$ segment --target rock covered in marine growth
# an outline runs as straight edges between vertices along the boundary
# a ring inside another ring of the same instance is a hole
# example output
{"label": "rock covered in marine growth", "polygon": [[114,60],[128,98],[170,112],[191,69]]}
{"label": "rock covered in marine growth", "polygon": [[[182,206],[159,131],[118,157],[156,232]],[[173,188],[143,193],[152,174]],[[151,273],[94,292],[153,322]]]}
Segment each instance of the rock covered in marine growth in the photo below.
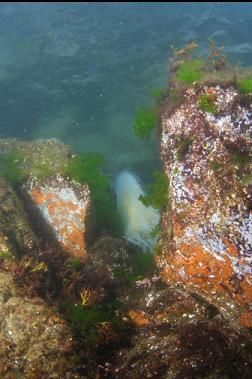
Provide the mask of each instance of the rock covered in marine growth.
{"label": "rock covered in marine growth", "polygon": [[124,307],[128,307],[128,311],[124,316],[131,319],[135,326],[135,332],[130,345],[126,348],[120,346],[112,361],[103,366],[99,365],[99,369],[101,373],[100,377],[121,379],[162,378],[178,379],[187,378],[251,378],[252,362],[250,336],[238,332],[231,328],[215,306],[211,305],[200,296],[193,295],[176,285],[166,285],[158,275],[135,282],[135,286],[129,286],[127,292],[119,299]]}
{"label": "rock covered in marine growth", "polygon": [[[22,203],[13,189],[6,181],[5,179],[0,177],[0,237],[1,237],[10,244],[17,255],[22,255],[24,251],[29,252],[38,248],[38,241],[29,223],[29,221]],[[1,253],[4,249],[0,247]]]}
{"label": "rock covered in marine growth", "polygon": [[[163,225],[170,237],[163,240],[164,250],[159,262],[163,269],[163,276],[168,283],[183,284],[191,291],[205,297],[210,302],[216,305],[229,320],[247,327],[252,327],[252,315],[251,311],[252,301],[252,244],[251,195],[249,189],[251,182],[251,167],[249,157],[251,151],[252,113],[252,105],[244,103],[238,91],[231,86],[201,85],[186,89],[183,101],[171,112],[162,112],[162,127],[161,154],[165,171],[170,180],[169,197],[169,210],[163,218]],[[213,102],[212,112],[203,111],[200,104],[206,94]]]}
{"label": "rock covered in marine growth", "polygon": [[0,377],[5,379],[28,378],[76,378],[80,377],[74,371],[74,367],[72,350],[73,338],[70,330],[65,321],[50,308],[46,304],[41,298],[27,298],[16,285],[13,276],[12,268],[15,269],[15,256],[9,243],[7,238],[0,232],[0,342]]}
{"label": "rock covered in marine growth", "polygon": [[0,374],[1,378],[19,378],[17,377],[34,378],[50,377],[59,378],[72,378],[76,377],[71,370],[70,360],[65,355],[65,351],[72,343],[72,337],[69,329],[64,321],[58,316],[39,298],[27,299],[22,296],[18,295],[10,273],[0,271],[0,338],[1,342],[0,349]]}
{"label": "rock covered in marine growth", "polygon": [[35,176],[39,178],[50,172],[54,173],[61,172],[62,170],[67,164],[72,154],[70,146],[67,145],[55,138],[41,139],[30,141],[21,140],[13,138],[0,138],[0,158],[5,156],[6,154],[14,152],[20,157],[22,169],[25,174]]}
{"label": "rock covered in marine growth", "polygon": [[29,180],[24,186],[25,191],[29,196],[34,206],[40,211],[36,218],[38,223],[43,226],[41,231],[48,233],[59,242],[62,247],[73,256],[84,257],[86,253],[85,235],[86,229],[86,222],[90,199],[88,186],[79,184],[64,177],[60,173],[54,176],[43,180],[39,180],[34,177]]}

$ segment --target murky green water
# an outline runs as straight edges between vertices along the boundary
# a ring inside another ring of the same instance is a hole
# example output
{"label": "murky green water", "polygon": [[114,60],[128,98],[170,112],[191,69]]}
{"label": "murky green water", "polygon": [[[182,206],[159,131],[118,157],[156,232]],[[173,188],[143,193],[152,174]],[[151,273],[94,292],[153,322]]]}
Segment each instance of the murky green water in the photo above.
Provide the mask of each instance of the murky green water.
{"label": "murky green water", "polygon": [[107,159],[107,169],[112,175],[121,169],[131,169],[143,177],[146,170],[150,171],[159,166],[157,137],[153,136],[150,140],[141,141],[136,138],[132,128],[136,109],[152,104],[150,93],[152,88],[165,87],[167,82],[167,67],[170,54],[170,45],[181,47],[192,40],[199,42],[202,52],[206,52],[209,37],[215,39],[217,44],[225,46],[225,50],[231,60],[240,61],[245,65],[251,64],[252,52],[251,36],[252,24],[252,3],[186,3],[46,3],[0,3],[0,135],[6,137],[19,137],[29,139],[55,137],[73,146],[77,151],[84,152],[95,150],[105,155]]}

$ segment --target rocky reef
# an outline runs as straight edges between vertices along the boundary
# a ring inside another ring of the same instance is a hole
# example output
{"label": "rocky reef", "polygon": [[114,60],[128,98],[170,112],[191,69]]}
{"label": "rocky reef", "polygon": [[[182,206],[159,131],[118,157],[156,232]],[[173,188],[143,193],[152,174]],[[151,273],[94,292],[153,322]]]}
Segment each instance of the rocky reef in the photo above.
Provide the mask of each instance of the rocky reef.
{"label": "rocky reef", "polygon": [[[163,254],[158,261],[163,268],[162,275],[167,283],[184,285],[187,290],[200,295],[220,310],[224,317],[234,324],[251,328],[252,324],[251,302],[252,298],[251,286],[252,282],[251,197],[251,143],[252,121],[252,103],[251,92],[242,90],[242,80],[234,67],[225,65],[222,69],[215,70],[216,79],[212,68],[211,77],[207,71],[202,71],[202,78],[185,87],[175,63],[182,58],[176,53],[172,63],[174,68],[171,74],[171,91],[179,91],[180,101],[172,110],[164,107],[161,124],[161,153],[165,172],[169,178],[169,207],[163,218],[163,229],[170,232],[163,239]],[[193,62],[192,57],[184,62]]]}
{"label": "rocky reef", "polygon": [[[160,135],[161,153],[164,172],[157,176],[158,180],[142,201],[162,210],[161,233],[155,256],[143,251],[123,238],[114,208],[114,199],[109,181],[100,168],[103,159],[99,154],[75,155],[71,148],[54,139],[28,142],[14,139],[0,139],[0,364],[0,376],[5,379],[82,378],[136,379],[151,378],[187,379],[192,378],[252,378],[251,305],[251,168],[252,92],[251,71],[229,65],[213,43],[207,60],[195,58],[191,55],[196,43],[175,52],[171,62],[169,89],[162,95]],[[112,233],[114,224],[118,226],[117,232]]]}
{"label": "rocky reef", "polygon": [[[54,306],[41,297],[42,283],[37,276],[46,275],[49,270],[48,266],[38,258],[45,240],[49,237],[61,244],[66,242],[57,235],[58,229],[55,216],[48,220],[45,216],[51,212],[45,210],[45,202],[40,201],[42,196],[46,197],[48,208],[60,213],[63,207],[66,211],[71,199],[65,198],[68,194],[67,189],[72,193],[71,183],[67,187],[65,182],[55,173],[61,171],[71,156],[69,147],[56,140],[41,140],[33,142],[28,142],[12,139],[0,139],[1,148],[0,207],[0,303],[1,325],[0,377],[5,378],[41,378],[56,377],[75,378],[79,377],[77,373],[73,371],[75,367],[73,360],[72,345],[73,336],[70,328]],[[84,255],[85,251],[82,240],[74,242],[74,251],[67,247],[71,254],[76,254],[76,249]],[[83,233],[85,218],[80,210],[76,209],[76,218],[81,218]],[[58,194],[53,187],[49,187],[49,179],[51,184],[58,180]],[[53,203],[52,194],[56,197]],[[42,193],[39,199],[39,189]],[[65,221],[65,228],[69,223]],[[45,234],[49,229],[51,233]]]}
{"label": "rocky reef", "polygon": [[72,344],[72,337],[70,329],[62,318],[58,315],[40,298],[29,299],[24,296],[17,293],[17,289],[10,273],[0,270],[0,304],[1,326],[0,337],[1,341],[0,354],[0,374],[2,378],[43,378],[47,377],[66,378],[74,378],[73,370],[74,366],[71,357],[67,356],[66,352]]}

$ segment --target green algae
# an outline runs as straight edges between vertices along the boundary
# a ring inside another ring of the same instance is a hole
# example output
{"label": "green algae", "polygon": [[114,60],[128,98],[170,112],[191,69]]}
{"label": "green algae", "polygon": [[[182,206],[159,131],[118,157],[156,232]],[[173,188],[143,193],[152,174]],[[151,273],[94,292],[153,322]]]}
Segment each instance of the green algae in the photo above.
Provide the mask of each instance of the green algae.
{"label": "green algae", "polygon": [[32,175],[36,177],[38,179],[44,179],[48,178],[54,174],[54,172],[48,165],[44,163],[44,164],[37,165],[32,167],[31,174]]}
{"label": "green algae", "polygon": [[74,257],[69,260],[69,263],[73,269],[77,271],[81,271],[83,268],[83,260],[82,260],[78,257]]}
{"label": "green algae", "polygon": [[[105,339],[111,336],[106,337],[106,333],[105,331],[107,327],[111,328],[111,332],[113,331],[119,334],[130,333],[129,326],[116,315],[115,312],[120,306],[117,301],[112,301],[109,303],[99,304],[95,304],[85,307],[79,304],[65,303],[65,308],[67,309],[68,319],[72,329],[85,344],[88,347],[96,347],[99,345],[109,345],[110,349],[112,344],[110,340]],[[101,332],[104,327],[104,333]]]}
{"label": "green algae", "polygon": [[158,243],[155,249],[155,252],[156,256],[160,257],[164,255],[165,254],[165,250],[163,249],[161,244],[159,243]]}
{"label": "green algae", "polygon": [[151,253],[139,251],[139,252],[132,257],[131,266],[132,264],[132,279],[135,280],[141,280],[145,278],[146,277],[151,276],[155,273],[156,269],[155,261],[154,257]]}
{"label": "green algae", "polygon": [[240,178],[240,182],[242,186],[247,186],[252,185],[252,174],[248,173],[250,174],[245,174]]}
{"label": "green algae", "polygon": [[177,167],[174,169],[172,174],[175,176],[177,176],[178,175],[180,171],[178,167]]}
{"label": "green algae", "polygon": [[146,109],[142,109],[138,110],[133,128],[134,128],[135,135],[141,139],[145,137],[149,138],[152,130],[156,127],[158,121],[158,117],[154,109],[150,108],[144,108]]}
{"label": "green algae", "polygon": [[169,181],[165,173],[161,172],[155,171],[153,177],[154,175],[154,180],[152,184],[149,186],[147,195],[141,195],[140,194],[139,199],[146,207],[151,206],[155,208],[160,210],[164,208],[167,204],[168,200],[168,191]]}
{"label": "green algae", "polygon": [[239,89],[242,94],[247,94],[252,92],[252,76],[250,77],[249,77],[238,80],[238,85]]}
{"label": "green algae", "polygon": [[11,261],[9,262],[15,261],[15,257],[8,251],[0,251],[0,259],[3,259],[5,261]]}
{"label": "green algae", "polygon": [[25,180],[26,176],[22,167],[22,164],[24,160],[24,158],[14,150],[10,150],[4,157],[2,161],[2,166],[0,170],[0,176],[4,177],[10,184],[15,185],[21,184],[24,180]]}
{"label": "green algae", "polygon": [[105,161],[104,157],[100,154],[94,152],[90,152],[85,154],[79,155],[74,157],[70,160],[66,169],[66,174],[70,176],[70,178],[75,180],[82,184],[88,183],[92,188],[95,187],[99,193],[108,189],[110,184],[108,179],[101,171],[101,167]]}
{"label": "green algae", "polygon": [[173,104],[177,104],[179,102],[183,99],[183,97],[181,93],[178,89],[173,88],[172,90],[171,88],[169,92],[170,100]]}
{"label": "green algae", "polygon": [[130,285],[136,281],[144,279],[146,277],[150,277],[154,275],[156,271],[156,267],[155,258],[153,254],[147,251],[138,250],[136,251],[132,251],[127,260],[127,267],[121,267],[123,266],[115,267],[113,270],[114,276],[125,284],[123,285]]}
{"label": "green algae", "polygon": [[97,323],[108,321],[108,315],[103,313],[105,312],[98,305],[94,305],[89,307],[84,307],[79,304],[68,304],[68,315],[69,321],[73,330],[77,333],[81,333],[87,345],[90,346],[96,345],[99,335],[97,327]]}
{"label": "green algae", "polygon": [[154,88],[152,89],[151,89],[150,93],[153,98],[158,102],[156,103],[162,104],[164,101],[167,93],[167,89],[161,88]]}
{"label": "green algae", "polygon": [[106,175],[103,174],[102,167],[105,162],[104,157],[100,154],[94,152],[90,152],[72,158],[69,162],[65,170],[65,172],[70,178],[75,180],[82,184],[88,184],[91,192],[91,198],[92,200],[90,216],[90,223],[96,227],[94,233],[99,233],[105,230],[109,231],[113,234],[118,236],[122,234],[123,226],[117,210],[115,198],[110,190],[112,186],[111,182]]}
{"label": "green algae", "polygon": [[204,67],[205,63],[203,59],[190,59],[192,60],[187,60],[180,64],[177,74],[177,79],[181,82],[188,85],[193,84],[193,83],[201,80],[202,78],[202,68]]}
{"label": "green algae", "polygon": [[199,97],[199,105],[201,110],[205,112],[209,112],[215,114],[216,114],[218,110],[217,106],[214,102],[215,100],[214,96],[208,94],[204,94],[200,96]]}

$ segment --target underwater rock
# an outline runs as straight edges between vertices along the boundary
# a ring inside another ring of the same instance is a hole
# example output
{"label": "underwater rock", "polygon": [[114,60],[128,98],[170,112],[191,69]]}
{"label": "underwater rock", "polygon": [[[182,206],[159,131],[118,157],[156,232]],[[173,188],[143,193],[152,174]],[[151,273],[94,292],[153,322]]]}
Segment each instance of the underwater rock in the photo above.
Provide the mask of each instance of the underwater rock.
{"label": "underwater rock", "polygon": [[0,138],[0,160],[1,162],[1,157],[8,153],[15,152],[20,156],[21,164],[23,170],[26,175],[32,175],[40,178],[50,174],[60,172],[67,164],[72,154],[70,146],[63,143],[56,138],[44,139],[40,139],[33,141],[26,141],[12,138],[8,139]]}
{"label": "underwater rock", "polygon": [[194,85],[184,90],[183,99],[172,111],[164,109],[161,124],[161,155],[164,165],[164,170],[169,178],[169,209],[162,219],[164,231],[173,230],[168,233],[169,237],[163,237],[163,255],[159,258],[159,264],[163,269],[162,275],[166,282],[171,284],[178,283],[185,286],[189,290],[202,296],[217,307],[228,320],[235,324],[252,328],[252,315],[251,311],[252,301],[252,244],[251,195],[250,191],[251,177],[251,157],[252,103],[244,100],[238,90],[230,84],[222,85],[208,83]]}
{"label": "underwater rock", "polygon": [[26,253],[35,250],[38,246],[38,240],[30,226],[25,210],[21,201],[16,194],[10,185],[4,179],[0,177],[0,233],[3,239],[5,239],[12,248],[15,253],[20,256]]}
{"label": "underwater rock", "polygon": [[[121,342],[112,355],[98,365],[96,376],[102,378],[133,379],[150,378],[215,378],[230,377],[250,378],[252,370],[251,339],[248,330],[242,332],[235,330],[216,307],[207,301],[201,296],[186,290],[179,284],[167,285],[155,270],[138,280],[132,271],[137,253],[137,247],[123,240],[103,236],[92,248],[89,255],[95,272],[99,273],[99,291],[105,292],[112,285],[114,297],[113,301],[120,305],[117,311],[122,315],[123,320],[132,326],[130,343]],[[140,266],[144,265],[143,258]]]}
{"label": "underwater rock", "polygon": [[4,271],[0,271],[0,338],[1,342],[0,349],[0,374],[1,378],[10,379],[22,378],[76,378],[80,377],[72,371],[74,366],[72,360],[69,348],[66,347],[72,345],[72,337],[69,329],[65,322],[49,308],[46,305],[43,300],[38,298],[28,299],[23,296],[19,296],[12,279],[11,274]]}
{"label": "underwater rock", "polygon": [[26,194],[26,199],[30,206],[30,212],[33,216],[35,228],[42,238],[46,238],[46,236],[56,240],[65,250],[74,256],[83,257],[86,255],[86,244],[85,240],[86,224],[86,219],[89,207],[90,197],[88,186],[71,181],[65,178],[60,173],[54,176],[43,180],[39,180],[34,177],[30,179],[23,185],[23,189]]}
{"label": "underwater rock", "polygon": [[135,325],[135,332],[129,347],[119,347],[113,360],[103,365],[99,365],[100,377],[121,379],[162,378],[178,379],[187,378],[250,378],[252,371],[251,340],[248,332],[243,335],[231,328],[219,312],[217,308],[195,294],[191,294],[178,285],[166,285],[160,277],[155,276],[136,282],[135,286],[129,288],[120,299],[125,309],[125,317],[129,318]]}

